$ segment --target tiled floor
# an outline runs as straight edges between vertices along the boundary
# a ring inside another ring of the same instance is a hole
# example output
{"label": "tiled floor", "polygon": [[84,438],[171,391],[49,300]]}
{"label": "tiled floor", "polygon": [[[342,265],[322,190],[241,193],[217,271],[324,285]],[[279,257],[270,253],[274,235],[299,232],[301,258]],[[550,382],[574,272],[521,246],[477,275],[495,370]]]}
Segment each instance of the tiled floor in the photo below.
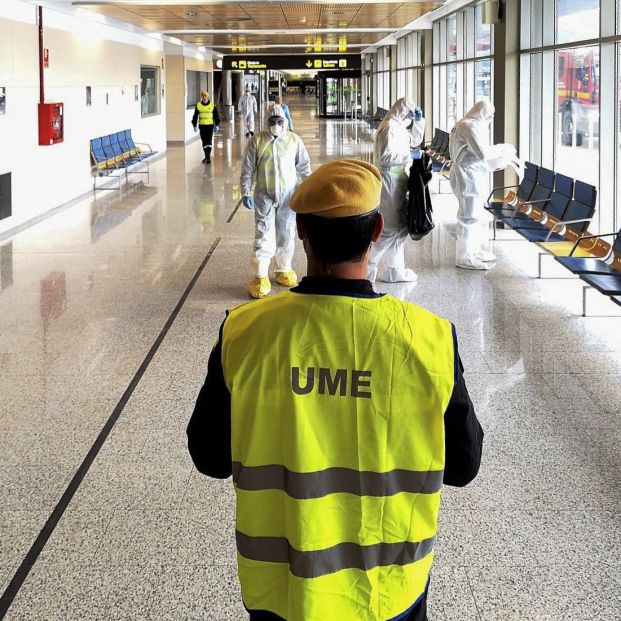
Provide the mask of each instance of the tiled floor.
{"label": "tiled floor", "polygon": [[[230,481],[212,481],[194,472],[185,449],[185,426],[205,374],[207,358],[226,308],[245,301],[253,217],[242,206],[228,223],[239,200],[238,176],[243,142],[225,127],[211,168],[200,165],[200,146],[174,147],[152,167],[151,184],[76,205],[0,244],[13,261],[2,266],[4,288],[0,293],[0,583],[7,584],[135,374],[211,246],[219,243],[9,610],[6,619],[44,621],[101,619],[244,620],[236,578],[233,530],[233,495]],[[424,305],[456,323],[468,386],[487,434],[481,476],[467,489],[446,489],[430,597],[431,621],[604,621],[621,619],[621,431],[621,329],[620,318],[581,318],[581,285],[571,280],[536,280],[536,251],[524,242],[497,242],[498,266],[487,274],[454,269],[451,227],[456,207],[451,194],[433,197],[439,225],[430,237],[407,246],[408,262],[420,274],[417,286],[388,285],[380,288]],[[309,149],[313,165],[343,155],[370,158],[370,133],[363,124],[317,121],[302,102],[290,101],[294,120]],[[299,248],[295,266],[303,273],[303,255]]]}

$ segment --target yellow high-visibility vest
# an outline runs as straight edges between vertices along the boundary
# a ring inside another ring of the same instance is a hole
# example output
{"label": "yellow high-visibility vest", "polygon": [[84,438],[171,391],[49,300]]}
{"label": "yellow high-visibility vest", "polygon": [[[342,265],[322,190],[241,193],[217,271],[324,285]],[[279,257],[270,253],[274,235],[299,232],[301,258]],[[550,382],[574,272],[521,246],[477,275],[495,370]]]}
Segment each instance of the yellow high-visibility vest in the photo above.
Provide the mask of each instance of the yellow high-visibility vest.
{"label": "yellow high-visibility vest", "polygon": [[244,603],[250,609],[269,610],[289,621],[386,621],[406,611],[423,594],[431,568],[445,462],[444,417],[454,386],[454,349],[451,323],[426,310],[390,296],[363,298],[288,292],[232,309],[223,327],[222,362],[225,380],[231,394],[233,478],[237,497],[236,531],[239,575]]}
{"label": "yellow high-visibility vest", "polygon": [[215,105],[211,100],[208,104],[203,104],[201,100],[197,103],[197,107],[199,112],[199,116],[198,125],[212,125],[214,122],[213,117],[213,113]]}

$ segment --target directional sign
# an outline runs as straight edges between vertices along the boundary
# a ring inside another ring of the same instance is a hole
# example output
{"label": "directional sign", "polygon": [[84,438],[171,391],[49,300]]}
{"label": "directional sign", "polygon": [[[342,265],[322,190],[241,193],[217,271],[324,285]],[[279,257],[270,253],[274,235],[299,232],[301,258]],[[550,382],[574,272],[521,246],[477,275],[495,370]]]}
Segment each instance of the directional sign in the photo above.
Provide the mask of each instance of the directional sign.
{"label": "directional sign", "polygon": [[323,69],[327,70],[338,69],[361,69],[361,56],[357,54],[336,54],[264,55],[257,56],[243,55],[229,55],[223,57],[223,70],[257,70],[300,69]]}

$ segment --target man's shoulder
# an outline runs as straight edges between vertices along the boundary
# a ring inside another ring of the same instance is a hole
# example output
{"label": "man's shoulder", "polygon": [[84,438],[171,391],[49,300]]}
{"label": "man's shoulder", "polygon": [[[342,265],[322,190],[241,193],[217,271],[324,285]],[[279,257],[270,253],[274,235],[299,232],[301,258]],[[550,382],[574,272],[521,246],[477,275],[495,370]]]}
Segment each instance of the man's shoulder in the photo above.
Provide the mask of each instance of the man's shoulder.
{"label": "man's shoulder", "polygon": [[256,300],[250,300],[228,310],[227,313],[227,320],[232,317],[249,314],[260,314],[274,307],[287,303],[287,299],[294,295],[287,291],[279,294]]}
{"label": "man's shoulder", "polygon": [[410,318],[414,320],[419,319],[423,319],[435,322],[444,323],[451,325],[450,321],[428,309],[424,307],[409,301],[399,299],[389,294],[388,294],[383,297],[390,303],[400,310]]}

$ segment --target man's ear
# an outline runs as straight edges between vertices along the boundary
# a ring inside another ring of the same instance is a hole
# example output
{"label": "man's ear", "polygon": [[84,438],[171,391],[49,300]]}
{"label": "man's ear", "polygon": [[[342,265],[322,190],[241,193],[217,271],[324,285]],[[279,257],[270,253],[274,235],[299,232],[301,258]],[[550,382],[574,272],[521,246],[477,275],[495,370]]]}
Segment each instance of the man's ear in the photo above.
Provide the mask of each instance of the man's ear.
{"label": "man's ear", "polygon": [[307,238],[306,232],[304,226],[303,221],[299,214],[297,214],[296,217],[297,230],[298,238],[303,241]]}
{"label": "man's ear", "polygon": [[380,237],[382,232],[384,228],[384,219],[382,214],[378,212],[372,237],[372,242],[377,242]]}

